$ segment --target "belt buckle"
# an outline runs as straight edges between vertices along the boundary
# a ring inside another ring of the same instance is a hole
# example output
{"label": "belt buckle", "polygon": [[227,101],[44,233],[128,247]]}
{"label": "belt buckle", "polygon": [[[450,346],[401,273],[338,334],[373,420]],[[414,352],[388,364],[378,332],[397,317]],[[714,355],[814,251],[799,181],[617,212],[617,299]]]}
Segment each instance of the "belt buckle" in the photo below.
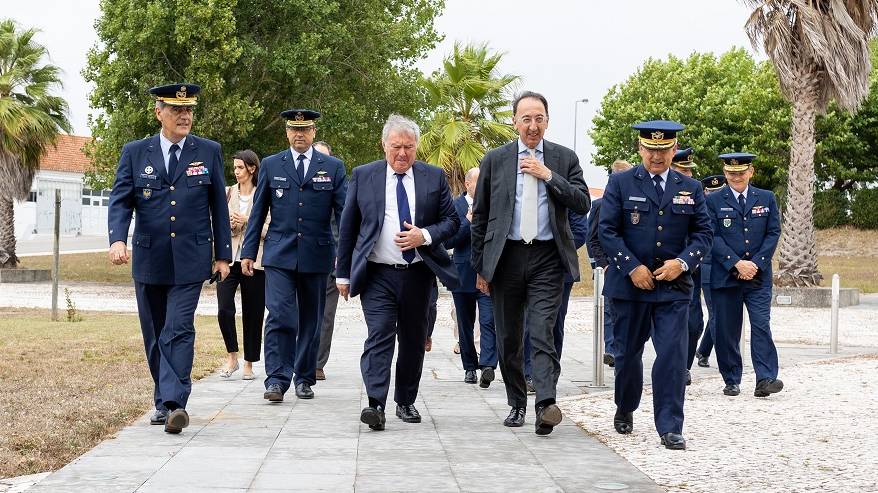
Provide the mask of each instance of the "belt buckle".
{"label": "belt buckle", "polygon": [[523,239],[521,240],[524,245],[532,245],[534,241],[534,239],[530,240],[531,241],[527,241]]}
{"label": "belt buckle", "polygon": [[410,264],[393,264],[394,269],[397,270],[405,270],[409,268]]}

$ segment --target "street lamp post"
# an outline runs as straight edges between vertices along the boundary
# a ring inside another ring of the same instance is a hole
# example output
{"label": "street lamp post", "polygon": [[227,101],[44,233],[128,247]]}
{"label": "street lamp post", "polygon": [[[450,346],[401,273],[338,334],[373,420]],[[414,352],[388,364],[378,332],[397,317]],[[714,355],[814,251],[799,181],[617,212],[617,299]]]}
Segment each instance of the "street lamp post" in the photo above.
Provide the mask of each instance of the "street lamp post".
{"label": "street lamp post", "polygon": [[575,100],[574,105],[574,154],[577,150],[577,144],[578,130],[577,126],[578,122],[578,103],[585,103],[587,104],[589,100],[586,97],[581,99]]}

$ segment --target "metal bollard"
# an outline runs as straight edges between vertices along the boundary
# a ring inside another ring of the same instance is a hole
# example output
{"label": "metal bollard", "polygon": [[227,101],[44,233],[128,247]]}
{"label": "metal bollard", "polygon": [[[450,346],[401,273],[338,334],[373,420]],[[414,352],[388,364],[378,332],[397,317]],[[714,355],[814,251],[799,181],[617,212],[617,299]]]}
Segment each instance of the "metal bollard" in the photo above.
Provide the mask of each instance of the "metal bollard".
{"label": "metal bollard", "polygon": [[840,279],[839,274],[835,273],[832,278],[831,307],[831,323],[830,346],[830,350],[831,354],[836,354],[839,352],[838,339],[838,325],[839,307],[840,285]]}
{"label": "metal bollard", "polygon": [[604,299],[602,294],[604,281],[604,269],[600,267],[596,267],[593,274],[594,292],[594,332],[593,384],[594,387],[605,387],[603,362],[604,350],[603,346],[604,330]]}

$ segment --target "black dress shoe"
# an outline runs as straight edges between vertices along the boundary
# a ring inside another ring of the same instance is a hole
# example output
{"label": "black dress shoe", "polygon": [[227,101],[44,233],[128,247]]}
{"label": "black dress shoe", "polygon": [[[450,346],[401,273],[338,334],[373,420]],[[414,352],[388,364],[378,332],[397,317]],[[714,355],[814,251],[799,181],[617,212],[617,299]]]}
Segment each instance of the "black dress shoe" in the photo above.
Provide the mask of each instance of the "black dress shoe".
{"label": "black dress shoe", "polygon": [[179,408],[168,413],[165,425],[164,432],[172,434],[177,434],[189,425],[189,416],[185,409]]}
{"label": "black dress shoe", "polygon": [[623,434],[628,434],[632,433],[633,429],[633,412],[624,413],[617,409],[615,414],[613,420],[614,427],[618,433]]}
{"label": "black dress shoe", "polygon": [[524,423],[524,420],[526,412],[526,407],[513,407],[507,417],[504,421],[504,426],[511,427],[522,427]]}
{"label": "black dress shoe", "polygon": [[470,384],[474,384],[478,381],[475,370],[466,370],[465,372],[464,383]]}
{"label": "black dress shoe", "polygon": [[687,371],[686,378],[686,384],[687,386],[691,385],[692,382],[691,373],[688,369]]}
{"label": "black dress shoe", "polygon": [[532,378],[526,378],[526,390],[529,395],[535,394],[535,390],[534,383]]}
{"label": "black dress shoe", "polygon": [[414,405],[399,405],[398,403],[396,410],[396,415],[405,422],[410,423],[421,423],[421,417],[418,411]]}
{"label": "black dress shoe", "polygon": [[771,394],[780,392],[783,388],[783,382],[778,379],[761,379],[757,384],[754,392],[754,396],[759,397],[766,397]]}
{"label": "black dress shoe", "polygon": [[263,397],[271,402],[283,402],[284,398],[284,392],[279,384],[270,384],[266,389]]}
{"label": "black dress shoe", "polygon": [[731,396],[736,396],[740,394],[740,390],[739,385],[735,384],[728,384],[724,387],[723,391],[724,395]]}
{"label": "black dress shoe", "polygon": [[661,442],[667,449],[676,450],[685,450],[686,446],[686,442],[684,438],[681,434],[673,433],[669,432],[661,436]]}
{"label": "black dress shoe", "polygon": [[312,390],[310,385],[304,382],[295,385],[295,390],[296,396],[301,399],[314,399],[314,393]]}
{"label": "black dress shoe", "polygon": [[536,414],[535,431],[536,435],[549,435],[553,430],[554,426],[556,426],[562,421],[562,413],[556,404],[549,404],[538,409]]}
{"label": "black dress shoe", "polygon": [[604,354],[603,359],[603,363],[612,368],[613,367],[615,366],[615,359],[613,355],[611,354]]}
{"label": "black dress shoe", "polygon": [[488,388],[493,380],[495,379],[495,370],[491,367],[486,367],[482,369],[480,378],[479,383],[480,388]]}
{"label": "black dress shoe", "polygon": [[165,424],[167,418],[168,410],[162,410],[156,409],[150,418],[150,425],[161,425]]}
{"label": "black dress shoe", "polygon": [[699,367],[703,367],[705,368],[710,367],[708,357],[704,356],[699,353],[695,352],[695,356],[697,360],[697,364]]}
{"label": "black dress shoe", "polygon": [[362,410],[360,419],[362,423],[367,424],[369,428],[376,431],[380,431],[385,429],[385,424],[386,420],[383,406],[379,406],[375,407],[367,407]]}

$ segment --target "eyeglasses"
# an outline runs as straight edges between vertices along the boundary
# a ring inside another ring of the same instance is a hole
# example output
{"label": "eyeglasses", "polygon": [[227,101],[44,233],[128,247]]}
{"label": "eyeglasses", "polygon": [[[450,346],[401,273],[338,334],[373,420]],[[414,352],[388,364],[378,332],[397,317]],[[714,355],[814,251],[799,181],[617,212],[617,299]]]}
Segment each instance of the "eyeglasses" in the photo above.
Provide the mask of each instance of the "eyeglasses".
{"label": "eyeglasses", "polygon": [[538,115],[534,117],[527,116],[519,119],[520,122],[525,125],[530,125],[535,122],[537,125],[542,125],[548,121],[548,117],[544,115]]}

